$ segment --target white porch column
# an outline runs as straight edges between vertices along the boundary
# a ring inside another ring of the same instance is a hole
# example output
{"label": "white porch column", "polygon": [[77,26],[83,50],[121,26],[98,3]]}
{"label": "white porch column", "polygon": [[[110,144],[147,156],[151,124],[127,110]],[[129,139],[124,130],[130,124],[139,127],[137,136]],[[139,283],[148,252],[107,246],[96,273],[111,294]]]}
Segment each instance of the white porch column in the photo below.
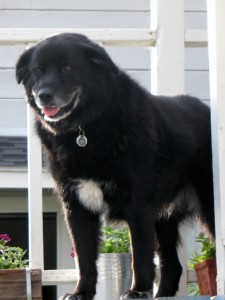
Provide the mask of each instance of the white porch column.
{"label": "white porch column", "polygon": [[151,74],[151,90],[153,94],[162,94],[166,95],[183,94],[185,90],[184,69],[184,0],[172,0],[168,1],[162,0],[151,0],[151,30],[157,30],[156,47],[152,49],[151,60],[152,71]]}
{"label": "white porch column", "polygon": [[[151,30],[156,30],[157,32],[156,47],[152,49],[151,58],[151,65],[152,69],[151,74],[151,91],[153,94],[170,95],[185,94],[184,52],[184,0],[172,0],[168,1],[162,0],[151,0]],[[184,227],[181,233],[183,240],[183,245],[182,249],[179,249],[179,256],[183,269],[183,271],[179,287],[178,295],[187,295],[187,259],[188,261],[187,246],[188,232]]]}
{"label": "white porch column", "polygon": [[27,134],[28,138],[28,209],[29,231],[29,264],[31,268],[39,268],[43,269],[44,264],[43,261],[43,219],[42,196],[42,168],[41,149],[41,145],[36,134],[35,135],[33,123],[34,119],[34,113],[28,104],[27,108],[28,132]]}
{"label": "white porch column", "polygon": [[215,216],[216,224],[216,245],[217,249],[216,253],[217,257],[217,289],[218,295],[225,295],[225,0],[207,0],[208,22],[208,37],[209,55],[210,77],[211,112],[212,132],[213,167],[214,177]]}

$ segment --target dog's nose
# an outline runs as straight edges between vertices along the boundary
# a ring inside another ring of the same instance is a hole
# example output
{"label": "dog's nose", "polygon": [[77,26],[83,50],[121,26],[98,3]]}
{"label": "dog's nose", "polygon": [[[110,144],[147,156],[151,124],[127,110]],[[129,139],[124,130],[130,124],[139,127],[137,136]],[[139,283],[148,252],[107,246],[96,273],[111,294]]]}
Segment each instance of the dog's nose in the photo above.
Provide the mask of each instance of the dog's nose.
{"label": "dog's nose", "polygon": [[38,95],[38,96],[40,100],[43,104],[49,104],[49,103],[53,98],[53,91],[49,88],[43,88],[39,90]]}

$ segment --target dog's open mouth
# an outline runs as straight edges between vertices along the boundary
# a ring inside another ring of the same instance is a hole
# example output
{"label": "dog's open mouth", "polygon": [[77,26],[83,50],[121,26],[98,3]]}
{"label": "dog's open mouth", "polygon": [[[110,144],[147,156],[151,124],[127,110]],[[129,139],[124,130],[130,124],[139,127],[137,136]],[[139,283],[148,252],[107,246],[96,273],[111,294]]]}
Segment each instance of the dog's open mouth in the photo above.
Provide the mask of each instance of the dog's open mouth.
{"label": "dog's open mouth", "polygon": [[75,101],[64,107],[52,106],[43,106],[41,110],[43,115],[44,115],[44,119],[50,122],[56,122],[61,120],[65,118],[70,115],[73,110],[74,110],[76,101]]}
{"label": "dog's open mouth", "polygon": [[55,106],[44,106],[42,112],[43,110],[43,114],[44,114],[48,117],[53,117],[57,115],[57,114],[60,110],[60,108]]}
{"label": "dog's open mouth", "polygon": [[58,106],[43,106],[41,109],[42,114],[44,115],[44,119],[47,121],[52,122],[57,122],[65,118],[71,114],[75,107],[77,103],[77,101],[76,100],[71,103],[68,104],[70,105],[60,107]]}

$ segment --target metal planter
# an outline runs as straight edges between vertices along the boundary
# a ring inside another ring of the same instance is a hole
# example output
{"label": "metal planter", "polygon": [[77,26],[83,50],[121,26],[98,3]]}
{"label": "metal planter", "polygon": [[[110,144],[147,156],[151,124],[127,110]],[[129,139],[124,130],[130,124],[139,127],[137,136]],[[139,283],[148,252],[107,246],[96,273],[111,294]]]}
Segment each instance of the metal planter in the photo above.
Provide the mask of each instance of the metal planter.
{"label": "metal planter", "polygon": [[98,269],[98,277],[97,292],[95,300],[118,300],[123,292],[127,291],[131,286],[132,277],[131,266],[131,254],[127,253],[105,253],[100,255],[97,263]]}

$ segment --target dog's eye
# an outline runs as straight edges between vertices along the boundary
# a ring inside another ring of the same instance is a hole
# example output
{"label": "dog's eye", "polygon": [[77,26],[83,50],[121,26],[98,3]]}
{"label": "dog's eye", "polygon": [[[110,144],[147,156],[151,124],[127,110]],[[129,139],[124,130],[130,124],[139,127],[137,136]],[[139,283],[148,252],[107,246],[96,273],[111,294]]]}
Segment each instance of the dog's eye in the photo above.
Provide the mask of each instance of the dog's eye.
{"label": "dog's eye", "polygon": [[61,67],[61,71],[64,73],[70,72],[71,70],[71,66],[68,64],[63,64]]}
{"label": "dog's eye", "polygon": [[42,75],[43,71],[44,70],[40,67],[34,67],[32,70],[33,73],[37,76],[38,76]]}

